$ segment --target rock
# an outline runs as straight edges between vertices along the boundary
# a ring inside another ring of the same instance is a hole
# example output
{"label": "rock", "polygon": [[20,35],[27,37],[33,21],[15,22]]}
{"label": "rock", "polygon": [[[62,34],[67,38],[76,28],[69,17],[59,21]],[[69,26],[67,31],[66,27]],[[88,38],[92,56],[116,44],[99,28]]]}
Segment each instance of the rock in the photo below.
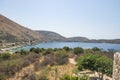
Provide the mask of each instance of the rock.
{"label": "rock", "polygon": [[116,52],[114,55],[114,59],[113,68],[113,80],[120,80],[120,52]]}

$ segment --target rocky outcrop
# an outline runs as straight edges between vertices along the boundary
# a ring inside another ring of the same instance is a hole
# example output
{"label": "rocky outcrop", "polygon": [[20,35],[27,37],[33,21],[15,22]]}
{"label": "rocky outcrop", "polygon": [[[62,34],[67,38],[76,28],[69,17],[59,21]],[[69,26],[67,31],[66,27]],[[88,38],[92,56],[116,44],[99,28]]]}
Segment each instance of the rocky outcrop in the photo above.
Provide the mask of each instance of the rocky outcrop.
{"label": "rocky outcrop", "polygon": [[114,54],[114,58],[113,71],[113,80],[120,80],[120,52],[118,52]]}

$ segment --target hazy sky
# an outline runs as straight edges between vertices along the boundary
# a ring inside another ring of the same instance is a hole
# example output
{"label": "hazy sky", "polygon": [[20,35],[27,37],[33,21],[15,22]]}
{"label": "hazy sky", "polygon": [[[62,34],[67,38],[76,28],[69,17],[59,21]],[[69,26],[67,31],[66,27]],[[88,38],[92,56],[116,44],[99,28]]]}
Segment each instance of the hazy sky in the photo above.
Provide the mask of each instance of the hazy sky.
{"label": "hazy sky", "polygon": [[56,32],[66,37],[81,36],[87,37],[90,38],[94,38],[98,39],[102,38],[107,39],[120,38],[120,0],[0,0],[0,13],[18,23],[26,27],[30,28],[34,30],[47,30]]}

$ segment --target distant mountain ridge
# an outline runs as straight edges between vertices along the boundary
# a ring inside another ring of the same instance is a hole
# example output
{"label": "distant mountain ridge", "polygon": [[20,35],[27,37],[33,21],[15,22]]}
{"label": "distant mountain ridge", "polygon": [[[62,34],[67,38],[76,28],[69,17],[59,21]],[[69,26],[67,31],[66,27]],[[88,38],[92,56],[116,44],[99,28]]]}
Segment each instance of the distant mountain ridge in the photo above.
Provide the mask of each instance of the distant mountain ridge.
{"label": "distant mountain ridge", "polygon": [[85,37],[69,37],[71,38],[67,38],[66,41],[75,42],[85,42],[89,41],[89,39]]}
{"label": "distant mountain ridge", "polygon": [[64,41],[66,38],[59,34],[51,31],[46,31],[40,30],[36,30],[36,32],[40,34],[44,37],[43,40],[44,41],[48,42],[55,41]]}
{"label": "distant mountain ridge", "polygon": [[87,42],[98,43],[113,43],[120,44],[120,39],[92,39]]}
{"label": "distant mountain ridge", "polygon": [[64,37],[63,36],[59,34],[54,32],[48,31],[37,30],[36,32],[37,32],[43,36],[44,37],[43,41],[48,42],[50,42],[53,41],[51,42],[56,41],[61,41],[65,42],[63,41],[68,42],[86,42],[99,43],[115,43],[120,44],[120,39],[89,39],[85,37],[72,37],[68,38]]}

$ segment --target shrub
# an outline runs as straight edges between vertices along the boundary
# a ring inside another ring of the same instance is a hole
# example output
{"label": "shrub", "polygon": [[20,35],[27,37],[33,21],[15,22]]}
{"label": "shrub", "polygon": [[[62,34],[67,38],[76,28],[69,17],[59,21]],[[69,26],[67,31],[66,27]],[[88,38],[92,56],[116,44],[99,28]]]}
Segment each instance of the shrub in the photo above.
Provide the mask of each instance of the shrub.
{"label": "shrub", "polygon": [[0,59],[3,60],[7,60],[11,59],[11,54],[7,53],[4,53],[0,54]]}
{"label": "shrub", "polygon": [[30,49],[30,52],[34,52],[35,50],[34,46],[33,48]]}
{"label": "shrub", "polygon": [[50,54],[54,51],[53,50],[52,48],[48,48],[43,54],[44,55]]}
{"label": "shrub", "polygon": [[29,54],[28,51],[22,49],[20,52],[21,55],[25,55]]}
{"label": "shrub", "polygon": [[68,59],[67,57],[69,56],[65,53],[67,52],[63,50],[60,51],[58,51],[58,52],[54,54],[54,59],[55,63],[59,65],[63,65],[63,64],[67,63]]}
{"label": "shrub", "polygon": [[41,50],[43,49],[37,48],[32,48],[31,47],[30,52],[36,52],[34,53],[38,54],[43,51]]}
{"label": "shrub", "polygon": [[63,48],[64,50],[69,51],[70,49],[68,46],[64,46]]}
{"label": "shrub", "polygon": [[113,68],[112,60],[106,57],[107,56],[103,56],[96,54],[85,54],[85,55],[80,57],[78,61],[78,62],[77,66],[78,64],[78,69],[81,70],[81,68],[84,69],[90,69],[88,70],[99,72],[103,74],[101,75],[105,74],[109,76],[113,75],[112,74],[112,66]]}
{"label": "shrub", "polygon": [[7,78],[7,76],[5,74],[1,73],[0,74],[0,80],[6,80]]}
{"label": "shrub", "polygon": [[93,50],[91,49],[85,49],[84,52],[87,53],[93,53]]}
{"label": "shrub", "polygon": [[102,50],[97,47],[93,47],[92,50],[95,51],[100,51]]}
{"label": "shrub", "polygon": [[30,65],[31,62],[29,60],[25,59],[24,60],[20,60],[23,62],[21,66],[24,67],[28,67],[26,66]]}
{"label": "shrub", "polygon": [[55,63],[55,62],[53,58],[53,55],[48,55],[50,56],[46,56],[45,55],[44,60],[41,64],[41,66],[51,65],[52,67]]}
{"label": "shrub", "polygon": [[84,53],[84,52],[83,48],[79,47],[77,47],[73,49],[74,54],[78,54],[76,55],[83,53]]}

